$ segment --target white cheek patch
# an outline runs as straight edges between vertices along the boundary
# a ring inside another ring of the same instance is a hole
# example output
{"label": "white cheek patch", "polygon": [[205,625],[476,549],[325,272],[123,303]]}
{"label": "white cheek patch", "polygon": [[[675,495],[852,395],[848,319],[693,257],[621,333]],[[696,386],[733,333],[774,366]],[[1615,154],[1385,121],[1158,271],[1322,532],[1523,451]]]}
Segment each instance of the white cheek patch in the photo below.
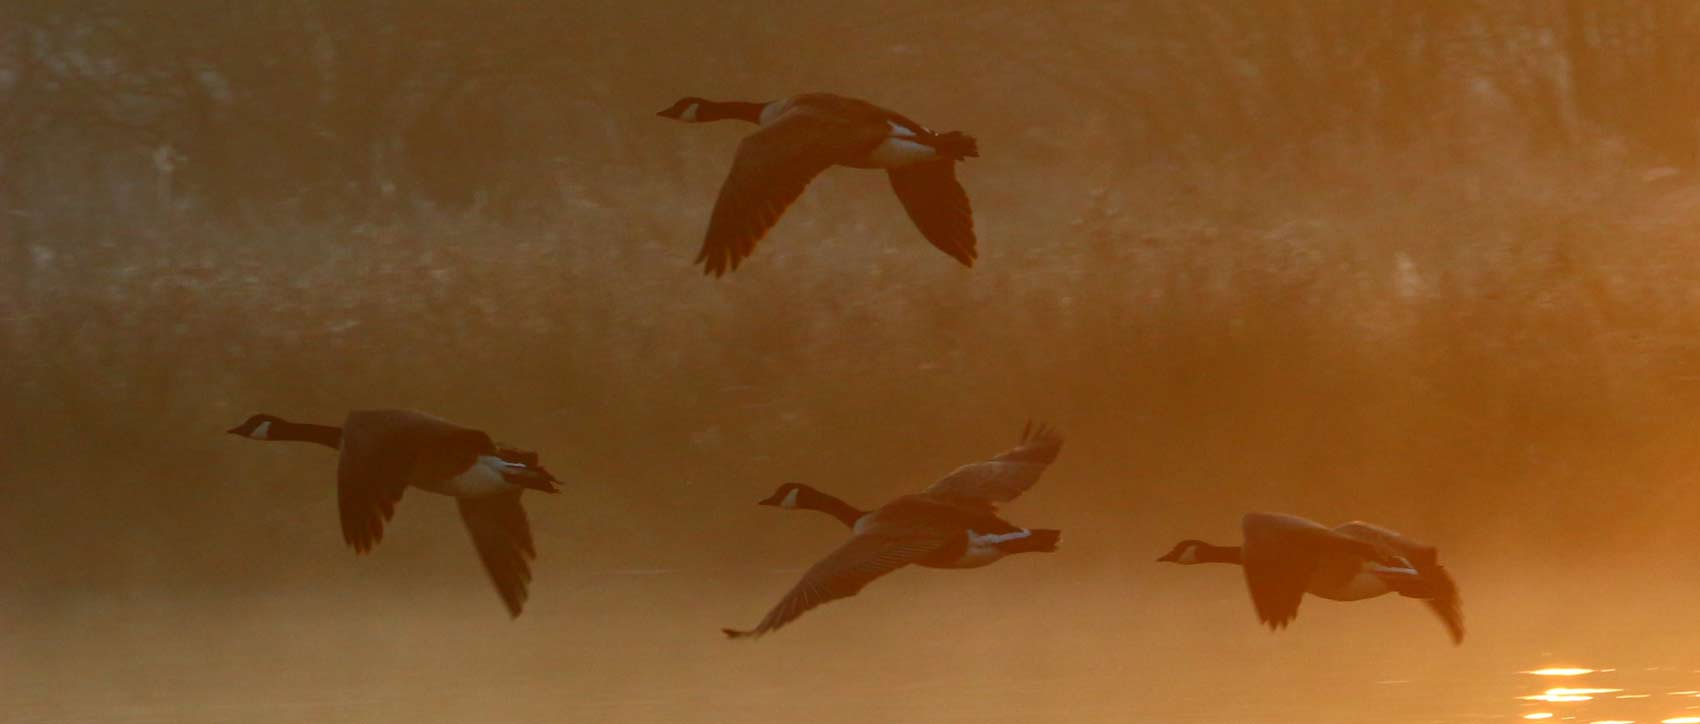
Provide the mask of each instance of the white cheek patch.
{"label": "white cheek patch", "polygon": [[779,505],[784,508],[796,508],[798,504],[798,497],[800,489],[794,487],[786,495]]}
{"label": "white cheek patch", "polygon": [[693,102],[680,116],[681,120],[688,122],[696,122],[698,119],[698,112],[699,104]]}
{"label": "white cheek patch", "polygon": [[888,121],[891,131],[890,135],[896,137],[913,137],[917,134],[912,130],[894,121]]}
{"label": "white cheek patch", "polygon": [[267,440],[271,421],[268,420],[263,422],[254,429],[249,435],[250,438],[258,440]]}
{"label": "white cheek patch", "polygon": [[1193,564],[1198,563],[1196,546],[1186,548],[1176,562],[1183,564]]}

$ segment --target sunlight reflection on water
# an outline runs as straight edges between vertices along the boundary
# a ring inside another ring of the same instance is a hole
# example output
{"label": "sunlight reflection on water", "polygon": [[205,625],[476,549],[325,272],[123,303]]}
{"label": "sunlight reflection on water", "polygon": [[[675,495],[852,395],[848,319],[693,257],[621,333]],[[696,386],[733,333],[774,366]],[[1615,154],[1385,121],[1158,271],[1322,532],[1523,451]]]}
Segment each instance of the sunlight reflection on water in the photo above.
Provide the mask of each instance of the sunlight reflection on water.
{"label": "sunlight reflection on water", "polygon": [[1621,689],[1611,688],[1566,688],[1558,687],[1548,689],[1540,694],[1530,695],[1518,697],[1519,699],[1531,701],[1558,702],[1576,702],[1592,700],[1595,694],[1612,693],[1621,692]]}
{"label": "sunlight reflection on water", "polygon": [[[1550,653],[1537,641],[1451,651],[1438,649],[1434,662],[1334,647],[1317,636],[1225,642],[1203,650],[1191,638],[1161,639],[1155,648],[1094,643],[1097,633],[1073,635],[1024,649],[986,638],[906,636],[871,627],[868,646],[845,642],[826,626],[749,646],[729,645],[695,619],[619,612],[633,600],[689,601],[704,582],[680,576],[617,576],[614,583],[577,590],[579,610],[538,612],[506,628],[487,626],[485,590],[469,590],[464,598],[425,599],[420,608],[401,616],[357,598],[353,611],[329,610],[314,597],[241,599],[238,605],[178,606],[195,614],[173,618],[113,617],[25,630],[0,649],[0,721],[25,723],[108,722],[115,724],[351,724],[459,722],[673,724],[804,721],[814,724],[1251,724],[1507,724],[1518,721],[1587,724],[1700,724],[1700,677],[1692,657],[1566,644],[1571,650]],[[927,632],[945,625],[928,617],[892,631]],[[1216,668],[1146,665],[1145,658],[1208,664]],[[1430,635],[1427,619],[1411,617],[1411,628]],[[1562,676],[1528,666],[1576,667]],[[865,619],[845,615],[846,625],[871,626]],[[1338,655],[1332,663],[1310,661],[1323,652]],[[820,655],[822,641],[837,645],[832,656]],[[1237,682],[1230,695],[1219,689],[1223,681]],[[1222,605],[1240,611],[1237,596]]]}
{"label": "sunlight reflection on water", "polygon": [[[1516,696],[1519,701],[1561,706],[1522,713],[1521,718],[1527,720],[1561,719],[1587,722],[1591,724],[1634,724],[1638,721],[1665,724],[1700,724],[1700,716],[1678,716],[1669,709],[1696,709],[1694,705],[1676,705],[1668,697],[1693,698],[1700,695],[1700,690],[1674,689],[1668,685],[1686,683],[1679,680],[1635,687],[1633,683],[1602,681],[1607,686],[1582,686],[1586,682],[1578,681],[1576,686],[1546,688],[1538,693]],[[1528,675],[1547,677],[1609,676],[1618,670],[1575,667],[1550,667],[1521,672]],[[1583,707],[1636,707],[1633,711],[1590,712]],[[1637,677],[1659,672],[1675,673],[1658,667],[1646,667]],[[1640,688],[1644,691],[1628,691],[1623,687]],[[1592,718],[1601,714],[1612,718]],[[1599,697],[1603,694],[1616,694],[1610,697]],[[1642,717],[1628,719],[1625,715]],[[1624,686],[1610,686],[1614,682]]]}

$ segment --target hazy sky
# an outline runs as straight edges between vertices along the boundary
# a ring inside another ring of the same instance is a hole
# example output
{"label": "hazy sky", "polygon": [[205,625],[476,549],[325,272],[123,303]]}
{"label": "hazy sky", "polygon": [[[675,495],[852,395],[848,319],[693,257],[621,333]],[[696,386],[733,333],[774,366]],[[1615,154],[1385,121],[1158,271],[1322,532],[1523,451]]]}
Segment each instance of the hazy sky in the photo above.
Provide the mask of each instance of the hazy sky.
{"label": "hazy sky", "polygon": [[[281,1],[236,8],[29,7],[0,37],[0,308],[0,466],[1,688],[27,721],[1342,721],[1490,721],[1550,710],[1582,721],[1671,719],[1687,712],[1694,644],[1669,618],[1692,598],[1696,381],[1693,137],[1658,118],[1691,118],[1693,9],[1684,5],[1432,7],[1347,3],[1145,3],[1123,9],[1010,3],[690,4],[339,6]],[[815,89],[868,98],[930,126],[977,135],[982,155],[957,169],[975,207],[981,260],[965,270],[924,243],[878,173],[837,168],[820,176],[739,271],[716,281],[690,266],[744,125],[681,125],[652,115],[682,95],[759,102]],[[447,499],[413,490],[374,554],[355,557],[338,533],[332,450],[250,443],[222,433],[254,411],[327,424],[369,406],[426,409],[539,452],[567,490],[527,501],[541,553],[526,615],[506,621]],[[832,520],[754,505],[782,481],[804,481],[869,508],[1012,445],[1027,419],[1051,421],[1068,437],[1060,460],[1006,515],[1022,525],[1064,529],[1062,550],[972,571],[902,570],[752,646],[723,642],[719,627],[751,625],[844,532]],[[1415,601],[1308,602],[1290,631],[1259,629],[1238,571],[1153,564],[1179,538],[1237,543],[1239,515],[1251,509],[1380,522],[1434,543],[1462,586],[1471,638],[1457,650]],[[1558,663],[1605,669],[1589,685],[1622,690],[1562,709],[1518,699],[1550,684],[1518,672]]]}

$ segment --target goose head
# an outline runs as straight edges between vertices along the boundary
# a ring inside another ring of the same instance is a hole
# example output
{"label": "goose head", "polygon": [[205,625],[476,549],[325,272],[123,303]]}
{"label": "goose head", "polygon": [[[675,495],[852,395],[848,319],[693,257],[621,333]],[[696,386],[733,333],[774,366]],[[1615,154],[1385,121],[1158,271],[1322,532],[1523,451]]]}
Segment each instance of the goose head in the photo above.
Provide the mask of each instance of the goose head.
{"label": "goose head", "polygon": [[225,432],[254,440],[270,440],[269,434],[274,426],[285,421],[275,416],[267,414],[254,414],[238,425]]}
{"label": "goose head", "polygon": [[1206,562],[1201,554],[1204,549],[1211,546],[1203,541],[1194,539],[1188,539],[1179,542],[1166,554],[1156,559],[1157,562],[1167,562],[1188,565]]}
{"label": "goose head", "polygon": [[809,486],[793,482],[788,482],[781,485],[769,496],[762,500],[758,501],[758,505],[773,506],[792,509],[803,507],[810,507],[822,494]]}
{"label": "goose head", "polygon": [[655,114],[660,117],[669,118],[685,122],[701,122],[708,119],[701,118],[699,112],[703,106],[712,103],[700,97],[686,97],[680,99],[668,107]]}

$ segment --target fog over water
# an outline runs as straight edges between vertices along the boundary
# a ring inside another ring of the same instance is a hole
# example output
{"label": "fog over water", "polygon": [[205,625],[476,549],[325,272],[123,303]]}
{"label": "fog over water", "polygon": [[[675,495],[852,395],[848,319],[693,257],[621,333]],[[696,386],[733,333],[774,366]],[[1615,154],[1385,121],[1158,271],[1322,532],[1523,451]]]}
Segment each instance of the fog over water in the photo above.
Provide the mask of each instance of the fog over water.
{"label": "fog over water", "polygon": [[[296,0],[145,8],[79,0],[0,11],[0,525],[0,720],[28,722],[1283,722],[1674,721],[1700,716],[1696,463],[1700,463],[1699,227],[1699,11],[1685,3],[1140,3],[1125,8],[1016,3],[349,3]],[[879,173],[835,168],[818,177],[740,269],[716,281],[690,264],[745,125],[683,125],[653,115],[681,96],[763,101],[815,89],[870,99],[937,129],[975,134],[982,155],[957,166],[974,206],[981,258],[969,271],[925,244]],[[525,499],[539,551],[526,613],[508,621],[447,498],[409,491],[374,553],[354,556],[338,533],[335,452],[307,445],[253,443],[223,433],[255,411],[321,424],[372,406],[425,409],[539,453],[566,490]],[[845,531],[828,517],[754,505],[783,481],[804,481],[867,509],[1013,446],[1028,419],[1054,423],[1067,438],[1059,460],[1004,515],[1020,525],[1064,530],[1060,550],[968,571],[905,568],[758,641],[727,642],[719,629],[751,626]],[[1155,564],[1179,539],[1238,544],[1240,515],[1261,510],[1383,524],[1435,545],[1461,590],[1469,637],[1457,648],[1422,604],[1393,596],[1346,604],[1308,597],[1287,631],[1260,628],[1239,569]]]}

